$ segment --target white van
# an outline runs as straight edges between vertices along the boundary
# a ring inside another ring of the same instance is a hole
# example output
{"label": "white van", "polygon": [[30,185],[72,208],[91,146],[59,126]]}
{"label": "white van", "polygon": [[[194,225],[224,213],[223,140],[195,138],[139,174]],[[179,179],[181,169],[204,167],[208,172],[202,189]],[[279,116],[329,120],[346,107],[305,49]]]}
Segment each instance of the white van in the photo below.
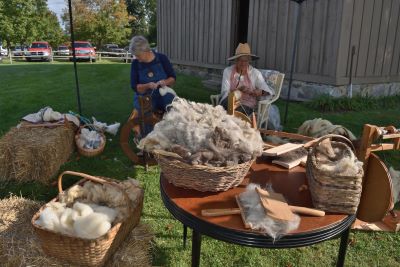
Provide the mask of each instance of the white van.
{"label": "white van", "polygon": [[0,46],[0,56],[8,56],[8,50],[1,45]]}

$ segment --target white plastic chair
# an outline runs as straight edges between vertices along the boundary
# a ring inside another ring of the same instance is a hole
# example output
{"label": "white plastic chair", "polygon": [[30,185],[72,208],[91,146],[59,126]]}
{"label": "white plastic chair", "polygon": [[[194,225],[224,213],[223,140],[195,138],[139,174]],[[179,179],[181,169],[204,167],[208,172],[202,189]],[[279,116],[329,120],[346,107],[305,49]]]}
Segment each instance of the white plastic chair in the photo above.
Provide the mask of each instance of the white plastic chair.
{"label": "white plastic chair", "polygon": [[[274,70],[268,70],[260,69],[260,73],[261,72],[266,82],[275,93],[272,98],[268,96],[263,98],[258,101],[257,110],[257,127],[260,128],[267,129],[268,119],[269,115],[269,111],[272,103],[276,101],[279,98],[283,83],[285,74]],[[213,106],[217,106],[220,100],[220,95],[211,95],[210,100]]]}

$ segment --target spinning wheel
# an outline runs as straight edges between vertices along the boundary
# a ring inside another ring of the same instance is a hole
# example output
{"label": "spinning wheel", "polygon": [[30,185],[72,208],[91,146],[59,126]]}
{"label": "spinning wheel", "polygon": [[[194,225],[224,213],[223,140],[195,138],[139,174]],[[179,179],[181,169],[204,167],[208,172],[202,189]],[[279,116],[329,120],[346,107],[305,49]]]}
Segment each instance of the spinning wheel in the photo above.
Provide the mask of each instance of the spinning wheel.
{"label": "spinning wheel", "polygon": [[245,114],[236,110],[240,105],[240,103],[236,96],[235,92],[230,92],[228,96],[228,102],[227,113],[234,116],[239,118],[251,124],[253,126],[252,127],[257,129],[257,124],[254,112],[252,113],[251,118]]}
{"label": "spinning wheel", "polygon": [[[361,141],[361,146],[358,152],[358,157],[360,161],[363,161],[365,174],[363,181],[363,189],[358,210],[357,218],[366,222],[373,222],[382,220],[385,215],[393,209],[393,192],[392,183],[389,171],[383,161],[373,152],[377,151],[394,150],[400,150],[400,131],[393,126],[383,127],[378,127],[373,125],[365,124]],[[393,142],[376,143],[376,141],[389,140]]]}
{"label": "spinning wheel", "polygon": [[140,136],[144,136],[146,133],[146,128],[154,126],[154,124],[161,120],[162,114],[153,110],[152,105],[152,101],[151,96],[139,96],[139,103],[141,107],[140,111],[134,109],[129,117],[127,122],[123,126],[121,130],[120,140],[120,144],[123,151],[130,160],[135,164],[145,166],[146,170],[148,166],[156,165],[157,163],[155,159],[151,157],[151,155],[146,152],[142,151],[143,156],[138,156],[137,152],[141,151],[137,147],[137,143],[139,140]]}

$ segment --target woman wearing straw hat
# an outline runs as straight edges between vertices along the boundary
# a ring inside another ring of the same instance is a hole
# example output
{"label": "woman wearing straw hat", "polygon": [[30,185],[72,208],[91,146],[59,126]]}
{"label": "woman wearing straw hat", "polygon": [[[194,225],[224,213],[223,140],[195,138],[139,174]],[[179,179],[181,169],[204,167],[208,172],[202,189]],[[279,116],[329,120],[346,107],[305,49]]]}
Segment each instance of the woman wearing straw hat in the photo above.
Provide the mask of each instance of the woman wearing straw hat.
{"label": "woman wearing straw hat", "polygon": [[229,92],[237,90],[241,91],[240,102],[240,106],[237,110],[249,115],[252,113],[257,103],[257,98],[261,96],[274,95],[273,91],[266,83],[260,71],[250,65],[250,61],[258,59],[259,57],[251,53],[250,47],[248,43],[239,43],[234,56],[228,58],[228,61],[235,61],[235,64],[226,68],[223,73],[223,78],[222,82],[220,103],[226,110],[228,103],[228,96]]}

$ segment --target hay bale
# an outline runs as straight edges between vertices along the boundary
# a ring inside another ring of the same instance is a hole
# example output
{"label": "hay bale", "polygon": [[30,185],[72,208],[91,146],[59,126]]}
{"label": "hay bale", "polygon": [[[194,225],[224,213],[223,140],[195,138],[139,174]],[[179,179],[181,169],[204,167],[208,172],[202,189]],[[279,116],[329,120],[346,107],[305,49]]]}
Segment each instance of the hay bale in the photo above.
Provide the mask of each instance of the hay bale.
{"label": "hay bale", "polygon": [[[10,196],[9,198],[0,200],[0,258],[1,266],[9,267],[16,266],[66,266],[66,263],[60,262],[56,259],[45,255],[42,250],[31,225],[31,219],[36,211],[43,205],[34,201],[14,196]],[[131,233],[123,243],[106,266],[112,267],[145,266],[151,266],[151,254],[150,254],[153,235],[148,226],[140,223]]]}
{"label": "hay bale", "polygon": [[73,128],[61,126],[62,127],[49,128],[39,127],[35,128],[17,127],[11,128],[0,140],[0,181],[9,181],[14,180],[18,182],[33,181],[31,180],[47,183],[57,172],[62,164],[67,161],[74,148],[74,135],[75,131]]}

